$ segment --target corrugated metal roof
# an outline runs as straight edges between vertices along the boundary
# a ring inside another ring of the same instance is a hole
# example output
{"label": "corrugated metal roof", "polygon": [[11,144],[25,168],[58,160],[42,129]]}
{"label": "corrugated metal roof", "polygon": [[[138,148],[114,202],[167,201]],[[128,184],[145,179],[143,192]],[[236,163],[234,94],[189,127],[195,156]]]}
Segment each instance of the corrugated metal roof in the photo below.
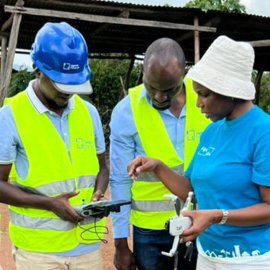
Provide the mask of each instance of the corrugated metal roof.
{"label": "corrugated metal roof", "polygon": [[[100,0],[77,0],[76,2],[73,0],[25,0],[24,6],[31,8],[52,10],[83,14],[114,17],[116,19],[127,15],[130,19],[169,23],[193,25],[194,16],[198,17],[200,26],[207,25],[218,28],[216,33],[200,32],[200,46],[202,55],[214,39],[219,35],[226,35],[237,40],[241,40],[248,41],[270,39],[270,18],[256,15],[238,14],[230,14],[218,11],[209,11],[205,12],[198,9],[164,6],[151,6]],[[18,48],[30,49],[35,35],[39,28],[47,21],[61,21],[65,20],[82,32],[88,44],[90,53],[125,53],[131,55],[138,54],[142,54],[150,43],[154,40],[161,37],[170,37],[178,41],[184,50],[188,61],[192,62],[194,58],[194,40],[192,31],[173,29],[167,29],[160,27],[151,27],[143,25],[135,25],[107,23],[102,23],[95,21],[91,22],[77,19],[76,20],[63,18],[48,17],[29,15],[24,14],[20,29],[18,44]],[[270,48],[256,48],[256,61],[255,66],[259,69],[270,70]],[[1,27],[11,14],[4,12],[4,5],[15,6],[16,0],[0,0],[0,25]]]}

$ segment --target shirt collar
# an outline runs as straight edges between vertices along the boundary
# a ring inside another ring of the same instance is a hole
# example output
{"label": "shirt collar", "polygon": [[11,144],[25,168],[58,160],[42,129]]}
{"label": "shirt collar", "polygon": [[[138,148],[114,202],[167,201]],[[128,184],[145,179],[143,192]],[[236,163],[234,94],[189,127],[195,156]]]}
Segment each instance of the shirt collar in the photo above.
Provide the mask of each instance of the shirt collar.
{"label": "shirt collar", "polygon": [[186,116],[186,106],[185,104],[182,108],[179,118],[182,118]]}
{"label": "shirt collar", "polygon": [[[26,94],[36,111],[40,114],[47,112],[52,113],[50,114],[55,114],[55,113],[49,110],[40,100],[36,94],[32,86],[32,85],[35,80],[31,80],[33,81],[30,81],[28,86],[26,89]],[[64,113],[66,114],[70,112],[74,107],[74,96],[69,99],[67,107],[64,109]]]}

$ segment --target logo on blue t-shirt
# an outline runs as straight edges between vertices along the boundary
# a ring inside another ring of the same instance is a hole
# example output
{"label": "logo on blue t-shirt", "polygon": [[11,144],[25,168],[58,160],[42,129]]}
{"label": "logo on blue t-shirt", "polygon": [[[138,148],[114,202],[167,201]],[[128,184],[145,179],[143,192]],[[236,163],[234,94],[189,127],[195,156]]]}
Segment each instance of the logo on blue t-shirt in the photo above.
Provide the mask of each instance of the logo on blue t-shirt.
{"label": "logo on blue t-shirt", "polygon": [[203,156],[211,156],[212,154],[215,150],[215,148],[213,147],[208,147],[202,146],[198,153],[198,155]]}

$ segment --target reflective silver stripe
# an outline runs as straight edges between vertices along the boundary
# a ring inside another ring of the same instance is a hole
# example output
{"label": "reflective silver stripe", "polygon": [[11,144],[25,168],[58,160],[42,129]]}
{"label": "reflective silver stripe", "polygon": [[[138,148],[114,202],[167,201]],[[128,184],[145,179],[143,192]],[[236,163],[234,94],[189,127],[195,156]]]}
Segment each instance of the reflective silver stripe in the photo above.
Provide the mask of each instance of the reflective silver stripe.
{"label": "reflective silver stripe", "polygon": [[[154,173],[150,172],[141,172],[139,175],[138,179],[135,181],[146,182],[160,182],[160,181],[156,176]],[[182,175],[183,173],[183,165],[180,165],[171,169],[176,172],[178,174]]]}
{"label": "reflective silver stripe", "polygon": [[71,192],[75,190],[75,184],[74,179],[68,179],[70,180],[59,181],[52,183],[46,184],[35,188],[37,191],[43,194],[48,196],[52,196],[57,195],[63,193]]}
{"label": "reflective silver stripe", "polygon": [[160,182],[160,181],[156,176],[154,173],[150,172],[141,172],[139,175],[137,180],[135,181],[142,182]]}
{"label": "reflective silver stripe", "polygon": [[94,188],[95,184],[96,176],[81,176],[80,178],[79,176],[78,183],[78,187],[79,189],[86,188]]}
{"label": "reflective silver stripe", "polygon": [[[68,231],[74,229],[76,226],[76,224],[66,221],[60,219],[46,218],[35,218],[22,215],[16,213],[12,211],[10,211],[10,216],[11,222],[15,225],[25,228],[36,229],[46,230],[61,231]],[[80,225],[85,225],[87,224],[94,223],[96,219],[92,218],[88,218],[84,220],[84,222]],[[97,219],[96,222],[98,221]]]}
{"label": "reflective silver stripe", "polygon": [[144,212],[156,212],[171,211],[175,210],[174,204],[171,200],[165,201],[136,201],[132,200],[131,207],[132,211],[133,210]]}
{"label": "reflective silver stripe", "polygon": [[51,230],[58,231],[65,231],[72,230],[76,225],[70,222],[61,220],[62,219],[55,219],[39,218],[35,218],[22,215],[16,213],[12,211],[10,211],[10,216],[11,222],[15,225],[26,228],[37,229]]}
{"label": "reflective silver stripe", "polygon": [[[49,196],[52,196],[57,195],[63,193],[71,192],[75,190],[75,182],[74,178],[72,179],[65,180],[63,181],[59,181],[47,184],[34,188],[26,187],[22,186],[17,183],[13,184],[27,192]],[[78,177],[78,187],[79,189],[86,188],[93,188],[95,184],[95,182],[96,176],[81,176],[83,177]]]}

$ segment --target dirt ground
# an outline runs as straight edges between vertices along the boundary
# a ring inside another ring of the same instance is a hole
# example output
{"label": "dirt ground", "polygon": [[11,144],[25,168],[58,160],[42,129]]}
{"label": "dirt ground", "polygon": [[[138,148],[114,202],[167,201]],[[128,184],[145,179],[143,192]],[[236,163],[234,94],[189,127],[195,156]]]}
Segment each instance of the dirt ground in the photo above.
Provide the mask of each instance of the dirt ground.
{"label": "dirt ground", "polygon": [[[0,229],[2,232],[2,240],[0,244],[0,266],[2,266],[3,270],[15,270],[15,267],[12,259],[11,250],[11,244],[8,235],[8,213],[7,206],[0,204],[0,213],[2,217],[1,220],[0,225]],[[113,265],[113,258],[114,248],[112,236],[112,232],[111,227],[110,220],[108,217],[107,221],[107,225],[109,229],[109,234],[105,236],[105,239],[109,242],[106,244],[102,244],[102,248],[103,268],[105,270],[114,270],[115,268]]]}

